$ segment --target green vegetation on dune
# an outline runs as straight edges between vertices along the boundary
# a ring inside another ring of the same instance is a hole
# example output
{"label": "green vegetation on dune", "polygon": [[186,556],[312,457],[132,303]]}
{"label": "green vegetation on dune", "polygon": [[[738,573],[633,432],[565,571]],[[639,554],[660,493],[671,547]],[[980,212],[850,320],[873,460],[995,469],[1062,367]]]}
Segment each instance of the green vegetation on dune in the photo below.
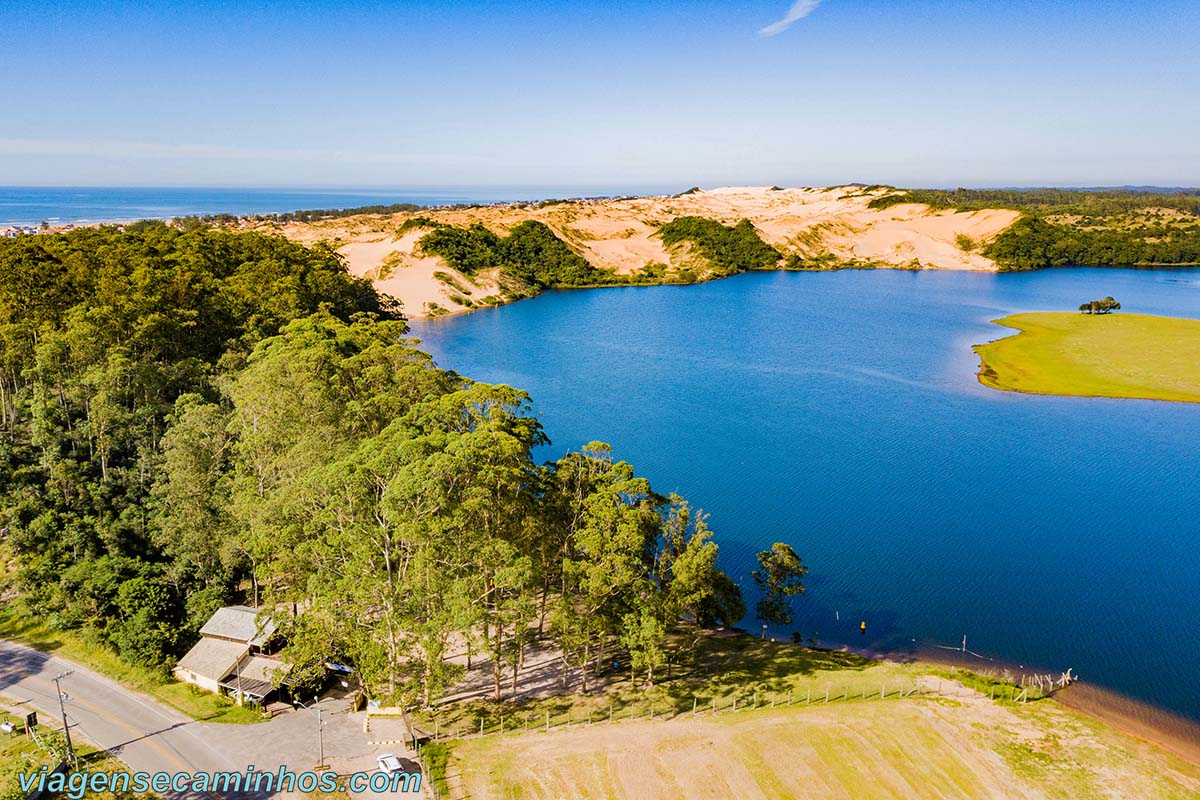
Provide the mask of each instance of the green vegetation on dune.
{"label": "green vegetation on dune", "polygon": [[401,236],[412,230],[424,228],[431,229],[439,228],[444,226],[444,224],[425,216],[418,215],[407,219],[397,228],[396,235]]}
{"label": "green vegetation on dune", "polygon": [[996,237],[983,249],[983,253],[1008,269],[1031,269],[1069,265],[1115,266],[1200,264],[1200,217],[1186,224],[1150,223],[1123,223],[1115,221],[1112,228],[1090,228],[1075,224],[1057,224],[1037,216],[1025,216]]}
{"label": "green vegetation on dune", "polygon": [[499,236],[478,222],[465,228],[440,224],[419,240],[419,246],[424,252],[442,257],[452,267],[467,276],[491,269],[499,269],[509,294],[535,293],[541,289],[598,286],[618,282],[612,273],[595,267],[574,251],[547,226],[539,221],[527,220],[514,227],[507,236]]}
{"label": "green vegetation on dune", "polygon": [[1023,211],[1035,211],[1078,214],[1086,218],[1102,218],[1152,209],[1172,209],[1194,216],[1200,216],[1200,190],[1185,190],[1171,192],[1111,189],[1096,190],[1045,188],[1017,189],[893,189],[889,187],[872,187],[877,189],[888,188],[889,192],[871,201],[867,207],[881,209],[904,203],[922,203],[937,209],[951,209],[971,211],[1001,208]]}
{"label": "green vegetation on dune", "polygon": [[895,190],[871,201],[868,207],[881,210],[900,203],[923,203],[935,209],[970,211],[1003,208],[1022,211],[1023,217],[983,246],[982,253],[1007,269],[1032,269],[1068,265],[1126,266],[1149,264],[1200,264],[1200,191],[1152,192],[1129,190],[1078,190],[1056,189],[1003,190]]}
{"label": "green vegetation on dune", "polygon": [[664,244],[670,247],[689,241],[711,266],[713,277],[722,277],[753,269],[770,269],[776,267],[782,255],[774,248],[764,242],[751,222],[743,220],[731,227],[711,219],[691,216],[677,217],[660,227],[659,234]]}
{"label": "green vegetation on dune", "polygon": [[1020,330],[1019,334],[974,347],[981,360],[979,379],[985,386],[1024,393],[1200,402],[1200,320],[1131,314],[1087,314],[1062,312],[1024,313],[997,320],[997,324]]}

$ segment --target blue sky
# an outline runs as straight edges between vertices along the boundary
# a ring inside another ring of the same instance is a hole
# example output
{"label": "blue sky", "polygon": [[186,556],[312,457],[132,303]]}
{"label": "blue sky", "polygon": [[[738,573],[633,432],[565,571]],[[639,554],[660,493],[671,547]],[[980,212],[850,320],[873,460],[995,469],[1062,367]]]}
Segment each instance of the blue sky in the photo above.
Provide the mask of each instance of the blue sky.
{"label": "blue sky", "polygon": [[248,8],[234,2],[9,2],[0,6],[0,68],[7,94],[0,112],[0,185],[354,186],[513,185],[637,187],[772,183],[810,186],[855,181],[918,185],[1200,185],[1200,99],[1195,36],[1200,30],[1200,2],[942,2],[910,0],[801,0],[785,26],[792,0],[659,2],[263,2]]}

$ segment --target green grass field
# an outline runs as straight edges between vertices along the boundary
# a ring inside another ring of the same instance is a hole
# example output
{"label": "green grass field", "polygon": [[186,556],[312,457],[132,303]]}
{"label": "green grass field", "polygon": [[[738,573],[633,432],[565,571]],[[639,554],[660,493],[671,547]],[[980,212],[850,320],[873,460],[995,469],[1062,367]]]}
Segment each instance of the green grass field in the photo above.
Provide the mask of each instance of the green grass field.
{"label": "green grass field", "polygon": [[1018,329],[1019,334],[974,347],[981,359],[979,382],[993,388],[1032,394],[1149,399],[1200,403],[1200,320],[1122,313],[1096,316],[1070,312],[1039,312],[1019,314],[996,320],[996,324]]}
{"label": "green grass field", "polygon": [[702,708],[759,707],[824,696],[826,689],[835,698],[908,691],[928,669],[905,664],[876,662],[849,652],[803,648],[789,643],[764,641],[747,635],[704,638],[691,662],[660,672],[652,688],[630,680],[627,673],[607,677],[603,691],[582,694],[552,689],[550,695],[496,703],[488,700],[450,703],[430,710],[418,710],[410,716],[422,730],[444,737],[479,732],[482,723],[485,731],[546,727],[547,714],[552,727],[610,718],[668,717]]}

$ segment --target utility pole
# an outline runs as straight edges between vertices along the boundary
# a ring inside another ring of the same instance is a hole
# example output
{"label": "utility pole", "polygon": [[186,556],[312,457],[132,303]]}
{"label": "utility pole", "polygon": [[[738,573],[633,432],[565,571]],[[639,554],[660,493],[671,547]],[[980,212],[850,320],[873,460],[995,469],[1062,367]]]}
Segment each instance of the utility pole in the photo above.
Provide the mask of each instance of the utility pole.
{"label": "utility pole", "polygon": [[66,714],[64,700],[66,696],[61,689],[60,680],[73,674],[73,671],[69,670],[58,675],[53,678],[58,696],[68,755],[68,759],[73,765],[77,762],[74,752]]}
{"label": "utility pole", "polygon": [[293,699],[293,706],[306,709],[314,708],[316,712],[319,752],[319,761],[316,768],[321,769],[325,767],[324,751],[323,744],[323,728],[322,713],[320,705],[320,698],[315,696],[311,707],[306,705],[301,701],[297,699]]}
{"label": "utility pole", "polygon": [[317,716],[317,723],[319,746],[319,758],[318,769],[323,768],[325,764],[323,745],[323,724],[319,696],[315,696],[314,700]]}

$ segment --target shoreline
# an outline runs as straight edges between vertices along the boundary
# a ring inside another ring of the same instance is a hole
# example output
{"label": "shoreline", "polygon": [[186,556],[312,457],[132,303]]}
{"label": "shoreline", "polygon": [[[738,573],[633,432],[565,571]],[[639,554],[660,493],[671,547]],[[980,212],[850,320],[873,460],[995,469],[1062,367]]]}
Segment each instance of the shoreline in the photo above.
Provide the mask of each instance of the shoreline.
{"label": "shoreline", "polygon": [[[1076,678],[1072,684],[1034,702],[1054,702],[1095,722],[1138,740],[1159,747],[1188,762],[1200,766],[1200,721],[1132,696]],[[911,650],[892,650],[854,646],[845,642],[832,641],[812,649],[852,653],[877,662],[945,668],[960,669],[985,677],[992,673],[1007,671],[1016,675],[1055,674],[1063,671],[1021,665],[1011,661],[942,648],[929,643],[918,644]],[[759,635],[739,627],[731,627],[724,632],[756,639]],[[794,646],[782,639],[772,639],[784,644]]]}
{"label": "shoreline", "polygon": [[[1193,764],[1200,765],[1200,721],[1119,692],[1080,680],[1056,691],[1048,698],[1053,702],[1124,734],[1159,747]],[[985,675],[978,661],[953,650],[935,650],[928,645],[922,646],[906,657],[904,653],[873,650],[861,650],[843,644],[841,648],[877,660],[955,668]],[[1022,668],[1012,663],[998,659],[989,663],[992,669],[1026,672],[1045,671]]]}

